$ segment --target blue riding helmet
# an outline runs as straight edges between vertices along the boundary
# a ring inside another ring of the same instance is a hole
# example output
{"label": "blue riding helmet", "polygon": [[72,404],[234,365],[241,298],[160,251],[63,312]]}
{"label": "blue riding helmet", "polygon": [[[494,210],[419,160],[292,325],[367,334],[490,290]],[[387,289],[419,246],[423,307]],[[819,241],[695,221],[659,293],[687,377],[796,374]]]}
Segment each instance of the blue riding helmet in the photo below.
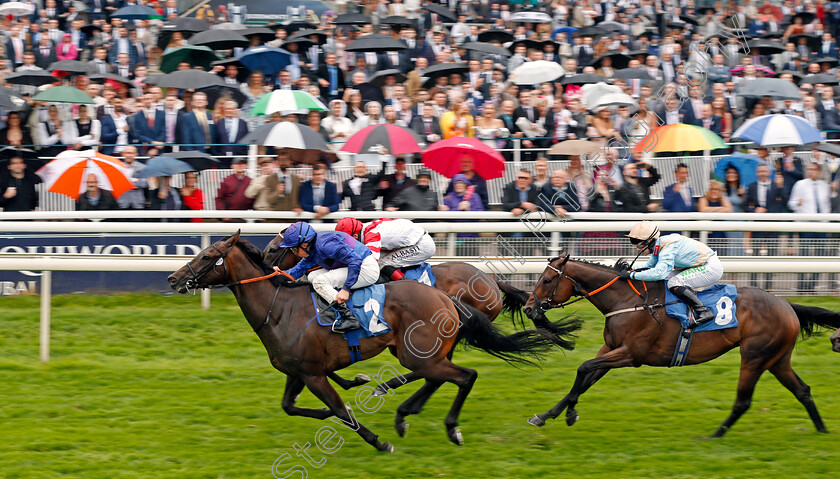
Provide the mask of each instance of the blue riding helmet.
{"label": "blue riding helmet", "polygon": [[298,247],[303,243],[310,243],[315,239],[316,235],[315,229],[305,222],[296,222],[287,228],[284,234],[283,240],[277,247],[286,247],[293,248]]}

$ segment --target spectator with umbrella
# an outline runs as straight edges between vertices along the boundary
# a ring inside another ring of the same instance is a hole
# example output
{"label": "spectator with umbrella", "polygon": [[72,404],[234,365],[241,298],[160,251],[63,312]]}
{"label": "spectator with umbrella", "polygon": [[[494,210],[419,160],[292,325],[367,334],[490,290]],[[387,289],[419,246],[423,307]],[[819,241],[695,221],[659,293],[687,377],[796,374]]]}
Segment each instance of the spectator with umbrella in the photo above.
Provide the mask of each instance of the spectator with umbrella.
{"label": "spectator with umbrella", "polygon": [[118,207],[117,203],[110,191],[99,188],[99,181],[96,175],[92,173],[86,177],[86,189],[85,193],[81,194],[76,201],[75,206],[76,211],[116,210]]}

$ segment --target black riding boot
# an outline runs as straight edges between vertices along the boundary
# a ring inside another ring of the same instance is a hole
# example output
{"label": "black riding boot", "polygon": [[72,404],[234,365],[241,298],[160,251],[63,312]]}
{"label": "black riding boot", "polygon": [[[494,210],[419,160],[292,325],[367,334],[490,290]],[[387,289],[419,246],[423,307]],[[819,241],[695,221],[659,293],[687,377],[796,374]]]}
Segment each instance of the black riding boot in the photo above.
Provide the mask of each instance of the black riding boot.
{"label": "black riding boot", "polygon": [[397,268],[393,266],[385,266],[381,268],[381,274],[390,280],[397,281],[395,280],[400,280],[404,278],[404,274]]}
{"label": "black riding boot", "polygon": [[330,305],[335,308],[339,313],[341,317],[333,323],[332,332],[341,333],[361,328],[361,324],[352,312],[346,302],[340,304],[334,302]]}
{"label": "black riding boot", "polygon": [[690,307],[694,310],[694,318],[689,324],[689,328],[692,329],[703,323],[713,320],[715,316],[699,299],[694,291],[690,288],[686,286],[680,286],[671,289],[671,292]]}

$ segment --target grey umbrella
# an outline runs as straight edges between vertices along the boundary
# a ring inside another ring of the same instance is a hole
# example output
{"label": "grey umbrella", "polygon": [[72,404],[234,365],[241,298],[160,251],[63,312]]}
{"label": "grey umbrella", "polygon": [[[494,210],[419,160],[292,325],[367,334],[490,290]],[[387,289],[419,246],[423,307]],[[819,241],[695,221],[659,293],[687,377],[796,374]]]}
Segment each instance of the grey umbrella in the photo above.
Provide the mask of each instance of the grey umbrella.
{"label": "grey umbrella", "polygon": [[52,71],[64,71],[73,74],[87,74],[93,72],[93,66],[89,63],[76,60],[63,60],[59,61],[53,62],[48,66],[47,70]]}
{"label": "grey umbrella", "polygon": [[738,92],[741,96],[749,98],[760,98],[768,96],[774,99],[785,100],[785,99],[798,100],[802,99],[802,96],[797,85],[789,81],[775,78],[758,78],[747,82],[740,88]]}
{"label": "grey umbrella", "polygon": [[389,36],[378,34],[372,34],[354,40],[345,50],[351,52],[383,52],[408,49],[407,44],[403,41]]}
{"label": "grey umbrella", "polygon": [[803,84],[816,84],[835,85],[840,84],[840,80],[829,74],[821,73],[819,74],[811,75],[804,78],[801,82]]}
{"label": "grey umbrella", "polygon": [[193,45],[206,46],[214,50],[224,50],[239,47],[249,47],[250,41],[238,30],[207,30],[193,35],[188,42]]}
{"label": "grey umbrella", "polygon": [[490,43],[476,42],[469,42],[462,45],[462,47],[468,50],[474,51],[491,55],[498,55],[507,57],[511,56],[511,52],[503,47],[497,46]]}
{"label": "grey umbrella", "polygon": [[191,89],[197,89],[215,86],[225,86],[224,81],[217,75],[210,73],[192,69],[188,70],[175,71],[164,75],[156,75],[153,81],[155,85],[164,88]]}

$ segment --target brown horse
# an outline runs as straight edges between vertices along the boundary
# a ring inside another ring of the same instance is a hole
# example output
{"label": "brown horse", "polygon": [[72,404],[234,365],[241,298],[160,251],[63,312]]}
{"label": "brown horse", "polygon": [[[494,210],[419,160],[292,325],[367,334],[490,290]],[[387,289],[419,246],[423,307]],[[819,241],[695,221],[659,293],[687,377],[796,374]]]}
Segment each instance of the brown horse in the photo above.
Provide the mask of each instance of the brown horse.
{"label": "brown horse", "polygon": [[830,339],[833,346],[833,351],[840,353],[840,329],[839,329],[833,333]]}
{"label": "brown horse", "polygon": [[[505,283],[500,283],[482,271],[465,262],[447,262],[431,267],[436,279],[435,288],[482,312],[493,322],[501,313],[509,313],[515,323],[517,319],[524,330],[522,309],[528,298],[528,293]],[[283,240],[283,235],[279,234],[263,250],[265,263],[270,266],[276,266],[282,270],[288,270],[301,260],[288,249],[275,247]],[[413,373],[408,373],[401,377],[392,379],[376,387],[375,395],[382,396],[390,389],[394,389],[421,378]],[[566,331],[553,329],[553,323],[538,318],[534,320],[535,326],[553,336],[558,346],[569,349],[572,345],[564,342],[563,335]],[[346,390],[368,382],[370,378],[361,374],[356,376],[354,380],[347,380],[333,373],[327,376]]]}
{"label": "brown horse", "polygon": [[[264,264],[261,251],[240,237],[238,232],[205,249],[168,278],[171,289],[186,294],[190,289],[223,286],[230,288],[251,327],[261,340],[274,367],[288,376],[282,406],[287,414],[323,419],[335,416],[353,429],[367,442],[380,451],[394,451],[389,443],[380,442],[377,436],[358,422],[327,379],[327,375],[352,363],[347,341],[327,328],[314,323],[316,313],[308,287],[284,286],[273,278],[272,269]],[[391,328],[390,332],[361,340],[361,359],[369,359],[388,349],[406,367],[426,380],[425,384],[398,408],[395,426],[401,436],[406,430],[405,416],[419,413],[426,401],[445,382],[455,383],[460,388],[445,421],[448,438],[457,444],[464,442],[457,423],[460,410],[477,377],[477,371],[453,364],[448,357],[459,340],[508,361],[530,362],[555,344],[539,331],[525,331],[504,337],[478,310],[455,302],[441,291],[413,281],[401,281],[386,285],[387,295],[381,315]],[[296,398],[305,386],[327,406],[326,410],[295,407]]]}
{"label": "brown horse", "polygon": [[[534,426],[543,426],[547,419],[554,419],[566,409],[566,423],[571,426],[577,421],[578,414],[575,408],[580,396],[611,369],[644,365],[669,367],[681,329],[679,322],[669,318],[660,310],[651,312],[642,307],[646,302],[664,304],[664,286],[662,282],[644,284],[640,281],[616,280],[621,267],[612,267],[570,259],[568,253],[550,260],[525,308],[525,312],[531,317],[541,316],[548,309],[564,306],[572,296],[586,298],[607,317],[604,330],[605,344],[594,358],[583,363],[577,370],[577,376],[571,391],[553,408],[528,420]],[[840,314],[820,308],[792,304],[756,288],[739,288],[736,301],[738,328],[696,333],[685,364],[699,364],[716,358],[740,345],[741,367],[736,399],[732,412],[711,437],[722,437],[750,406],[755,385],[763,372],[768,369],[804,406],[819,433],[827,431],[811,396],[809,386],[798,377],[791,367],[790,359],[798,333],[809,336],[816,326],[840,328]]]}

